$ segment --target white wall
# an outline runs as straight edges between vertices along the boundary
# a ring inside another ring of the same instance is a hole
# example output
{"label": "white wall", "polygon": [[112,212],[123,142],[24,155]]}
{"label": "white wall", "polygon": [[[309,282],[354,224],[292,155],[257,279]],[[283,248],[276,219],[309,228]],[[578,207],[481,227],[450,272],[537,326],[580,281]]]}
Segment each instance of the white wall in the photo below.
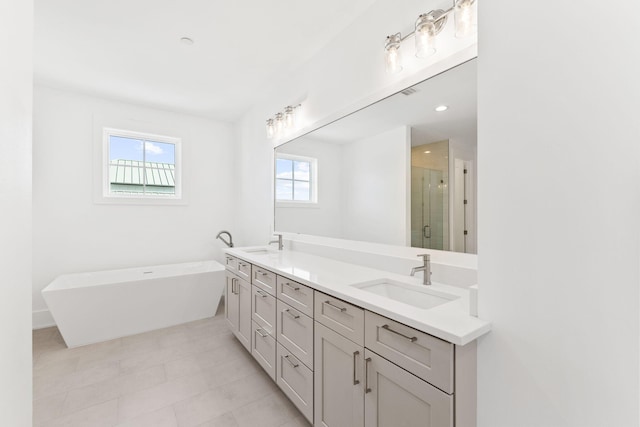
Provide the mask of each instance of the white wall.
{"label": "white wall", "polygon": [[2,61],[0,68],[0,280],[0,408],[1,424],[8,426],[30,426],[32,418],[31,403],[32,375],[30,296],[31,282],[31,148],[32,84],[33,2],[26,0],[3,0],[0,9],[0,54]]}
{"label": "white wall", "polygon": [[342,216],[342,238],[350,240],[358,240],[379,243],[393,244],[402,246],[410,243],[410,202],[410,129],[404,126],[376,135],[351,142],[342,146],[342,190],[341,194]]}
{"label": "white wall", "polygon": [[[34,133],[33,224],[34,236],[33,259],[33,305],[36,327],[48,323],[46,307],[39,292],[59,274],[220,258],[223,243],[214,237],[221,228],[235,233],[233,165],[236,161],[233,148],[234,137],[231,125],[192,116],[155,110],[40,86],[36,86],[34,106]],[[186,204],[175,206],[107,205],[94,203],[93,177],[102,171],[93,162],[94,150],[100,150],[100,129],[94,129],[94,124],[118,127],[129,126],[140,131],[182,137],[183,188]]]}
{"label": "white wall", "polygon": [[[548,2],[480,1],[478,186],[479,218],[479,316],[494,323],[492,332],[480,340],[478,348],[478,427],[598,426],[638,427],[639,382],[640,138],[640,100],[637,19],[640,14],[640,1],[617,2],[610,10],[601,2],[555,2],[550,10]],[[610,25],[599,26],[603,12],[611,17]]]}

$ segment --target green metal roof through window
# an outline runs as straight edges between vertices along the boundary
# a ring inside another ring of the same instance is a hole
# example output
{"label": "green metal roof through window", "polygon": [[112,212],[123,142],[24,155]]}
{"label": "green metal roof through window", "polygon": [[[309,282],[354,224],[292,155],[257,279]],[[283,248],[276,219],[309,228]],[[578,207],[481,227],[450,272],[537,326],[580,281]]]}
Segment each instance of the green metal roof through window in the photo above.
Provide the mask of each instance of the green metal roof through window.
{"label": "green metal roof through window", "polygon": [[110,183],[114,184],[137,185],[141,185],[171,187],[175,187],[175,165],[166,163],[146,162],[131,160],[116,159],[111,161],[109,165],[110,171],[109,170]]}

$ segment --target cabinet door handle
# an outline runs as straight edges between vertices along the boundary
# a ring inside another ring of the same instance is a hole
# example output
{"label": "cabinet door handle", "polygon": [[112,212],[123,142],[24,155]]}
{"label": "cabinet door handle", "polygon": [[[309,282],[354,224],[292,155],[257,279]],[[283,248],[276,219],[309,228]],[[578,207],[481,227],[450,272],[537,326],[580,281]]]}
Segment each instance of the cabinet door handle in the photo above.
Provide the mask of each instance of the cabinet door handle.
{"label": "cabinet door handle", "polygon": [[268,336],[268,334],[263,334],[262,332],[264,331],[260,328],[259,328],[255,330],[257,331],[256,332],[263,338],[269,337]]}
{"label": "cabinet door handle", "polygon": [[323,303],[330,307],[341,312],[344,312],[348,309],[345,307],[339,307],[335,305],[334,305],[328,300]]}
{"label": "cabinet door handle", "polygon": [[295,291],[299,291],[300,289],[300,287],[292,285],[290,282],[284,282],[284,286],[285,285],[290,288],[294,290]]}
{"label": "cabinet door handle", "polygon": [[407,336],[399,332],[393,330],[389,327],[390,326],[386,324],[381,327],[386,330],[402,337],[408,340],[413,343],[413,342],[417,341],[418,338],[414,336],[412,337]]}
{"label": "cabinet door handle", "polygon": [[300,315],[297,315],[291,312],[290,309],[285,309],[284,311],[288,313],[289,315],[295,319],[301,318],[300,317]]}
{"label": "cabinet door handle", "polygon": [[257,293],[263,298],[269,297],[267,296],[269,295],[260,290],[256,290]]}
{"label": "cabinet door handle", "polygon": [[365,394],[370,392],[373,390],[369,387],[368,378],[368,366],[372,359],[370,357],[365,359]]}
{"label": "cabinet door handle", "polygon": [[293,368],[297,368],[299,365],[289,359],[289,355],[285,355],[284,357],[287,361]]}
{"label": "cabinet door handle", "polygon": [[236,295],[235,287],[235,283],[236,279],[234,278],[232,278],[231,287],[232,294]]}
{"label": "cabinet door handle", "polygon": [[353,354],[353,385],[356,385],[360,383],[361,382],[357,379],[356,368],[357,370],[356,366],[357,356],[359,355],[359,351],[355,351]]}
{"label": "cabinet door handle", "polygon": [[235,292],[238,296],[240,293],[240,288],[238,279],[237,278],[233,280],[235,280]]}

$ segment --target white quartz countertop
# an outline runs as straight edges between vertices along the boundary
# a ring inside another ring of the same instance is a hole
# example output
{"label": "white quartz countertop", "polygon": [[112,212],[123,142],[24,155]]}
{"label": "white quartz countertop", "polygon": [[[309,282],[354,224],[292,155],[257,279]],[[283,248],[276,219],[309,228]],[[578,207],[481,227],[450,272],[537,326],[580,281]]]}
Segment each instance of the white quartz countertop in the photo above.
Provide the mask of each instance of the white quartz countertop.
{"label": "white quartz countertop", "polygon": [[[383,279],[417,285],[421,285],[421,279],[343,262],[298,251],[285,250],[281,251],[266,247],[253,247],[249,248],[225,248],[226,253],[305,285],[407,325],[457,345],[465,345],[491,330],[491,324],[469,314],[469,290],[434,282],[429,289],[437,292],[442,292],[459,297],[454,300],[429,309],[424,309],[390,299],[352,286],[356,284]],[[267,253],[263,252],[249,252],[258,249],[267,249]]]}

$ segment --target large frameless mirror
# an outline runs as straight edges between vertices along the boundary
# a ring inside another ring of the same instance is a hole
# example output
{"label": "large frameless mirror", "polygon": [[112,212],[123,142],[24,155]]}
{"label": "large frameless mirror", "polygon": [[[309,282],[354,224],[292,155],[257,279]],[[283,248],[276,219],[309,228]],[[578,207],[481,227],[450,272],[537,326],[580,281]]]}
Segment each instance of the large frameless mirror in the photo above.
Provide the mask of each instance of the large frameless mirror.
{"label": "large frameless mirror", "polygon": [[476,227],[477,93],[476,63],[474,59],[431,78],[280,146],[275,149],[275,231],[460,252],[477,253]]}

